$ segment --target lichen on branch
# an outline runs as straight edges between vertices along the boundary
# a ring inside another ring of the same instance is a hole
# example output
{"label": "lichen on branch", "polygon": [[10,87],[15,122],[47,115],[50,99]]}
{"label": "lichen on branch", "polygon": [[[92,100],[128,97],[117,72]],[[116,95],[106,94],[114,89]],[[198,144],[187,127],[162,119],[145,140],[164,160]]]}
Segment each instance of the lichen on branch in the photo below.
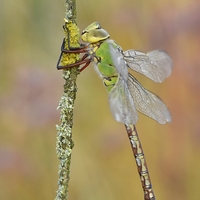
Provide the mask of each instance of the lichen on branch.
{"label": "lichen on branch", "polygon": [[[61,121],[60,125],[56,125],[57,133],[57,138],[56,147],[57,155],[60,161],[59,169],[58,174],[59,175],[58,182],[58,187],[57,194],[55,200],[68,200],[68,187],[70,176],[70,171],[71,155],[74,144],[72,137],[73,115],[74,103],[76,96],[77,88],[76,81],[79,71],[77,67],[65,69],[63,71],[63,77],[65,81],[64,86],[64,90],[63,95],[60,100],[58,107],[60,110],[60,121]],[[68,44],[69,42],[71,47],[80,47],[78,42],[79,38],[79,30],[76,24],[76,7],[75,0],[67,0],[66,3],[66,15],[64,27],[65,37],[65,49],[69,49]],[[65,66],[77,62],[79,59],[79,54],[69,53],[62,53],[60,64],[61,66]]]}

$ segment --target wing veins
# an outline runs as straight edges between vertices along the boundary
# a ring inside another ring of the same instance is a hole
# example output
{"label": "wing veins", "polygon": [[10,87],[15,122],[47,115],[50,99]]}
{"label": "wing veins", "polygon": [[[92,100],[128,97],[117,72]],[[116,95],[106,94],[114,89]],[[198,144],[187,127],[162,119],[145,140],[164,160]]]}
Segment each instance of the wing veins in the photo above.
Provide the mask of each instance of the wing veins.
{"label": "wing veins", "polygon": [[167,122],[171,121],[171,117],[169,112],[166,106],[162,100],[157,96],[151,92],[145,89],[130,73],[129,76],[129,84],[128,84],[130,92],[134,101],[137,111],[138,111],[152,118],[158,122],[159,123],[163,124]]}
{"label": "wing veins", "polygon": [[171,73],[172,69],[172,61],[168,54],[165,52],[160,50],[156,50],[152,51],[146,53],[134,50],[128,50],[124,52],[123,51],[123,55],[127,65],[129,68],[144,75],[152,80],[156,82],[161,82],[165,80]]}

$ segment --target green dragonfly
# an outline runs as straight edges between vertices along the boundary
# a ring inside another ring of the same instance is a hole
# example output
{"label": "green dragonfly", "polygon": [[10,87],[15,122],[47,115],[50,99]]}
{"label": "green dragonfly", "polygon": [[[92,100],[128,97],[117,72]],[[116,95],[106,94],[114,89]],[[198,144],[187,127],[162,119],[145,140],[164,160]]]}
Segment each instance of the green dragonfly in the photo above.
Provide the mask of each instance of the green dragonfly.
{"label": "green dragonfly", "polygon": [[[125,125],[135,158],[144,192],[144,200],[154,200],[155,196],[152,187],[146,162],[140,141],[136,130],[135,125],[138,120],[138,111],[153,119],[159,123],[164,124],[171,121],[171,116],[167,107],[161,99],[156,95],[144,88],[134,76],[129,73],[128,69],[136,71],[145,76],[158,83],[162,82],[171,74],[172,68],[172,60],[166,52],[161,50],[156,50],[145,53],[140,51],[132,50],[123,51],[122,49],[114,40],[110,39],[110,36],[106,30],[104,30],[98,22],[94,22],[83,31],[81,37],[82,41],[86,43],[79,48],[71,48],[68,50],[65,49],[65,39],[63,42],[61,49],[61,54],[57,64],[57,69],[65,69],[70,67],[81,66],[80,71],[82,71],[93,61],[96,70],[100,77],[101,77],[109,95],[109,103],[111,112],[116,121],[121,122]],[[62,55],[67,53],[85,53],[81,60],[73,64],[61,67],[60,62]]]}

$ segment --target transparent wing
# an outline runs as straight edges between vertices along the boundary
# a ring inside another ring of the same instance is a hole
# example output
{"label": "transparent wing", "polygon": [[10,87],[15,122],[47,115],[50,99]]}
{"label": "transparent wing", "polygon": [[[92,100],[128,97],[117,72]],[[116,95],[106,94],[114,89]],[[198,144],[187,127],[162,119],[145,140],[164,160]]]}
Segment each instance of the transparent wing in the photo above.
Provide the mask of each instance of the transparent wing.
{"label": "transparent wing", "polygon": [[119,80],[109,93],[109,99],[110,109],[112,114],[116,121],[121,122],[127,124],[134,124],[136,123],[138,119],[138,115],[136,110],[135,107],[134,102],[131,96],[130,92],[128,88],[127,82],[120,76],[119,75]]}
{"label": "transparent wing", "polygon": [[161,124],[164,124],[171,121],[171,118],[170,113],[168,109],[164,103],[159,97],[147,90],[130,74],[129,73],[128,86],[129,90],[134,101],[134,105],[135,105],[137,110],[142,113],[152,118]]}
{"label": "transparent wing", "polygon": [[172,60],[166,52],[160,50],[156,50],[145,53],[139,51],[133,50],[128,50],[124,52],[123,51],[124,56],[124,60],[126,61],[127,66],[131,69],[136,71],[142,74],[156,82],[161,82],[165,80],[171,73],[172,69]]}
{"label": "transparent wing", "polygon": [[117,71],[121,76],[123,79],[127,81],[128,79],[128,71],[126,63],[124,59],[124,56],[122,54],[122,50],[120,46],[116,44],[114,40],[109,40],[109,51],[114,65],[117,70]]}

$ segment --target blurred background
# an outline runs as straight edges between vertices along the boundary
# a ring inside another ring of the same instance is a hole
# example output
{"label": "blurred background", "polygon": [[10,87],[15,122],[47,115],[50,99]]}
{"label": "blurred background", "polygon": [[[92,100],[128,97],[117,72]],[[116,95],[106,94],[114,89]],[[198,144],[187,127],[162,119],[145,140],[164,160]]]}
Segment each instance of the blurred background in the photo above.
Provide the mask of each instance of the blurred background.
{"label": "blurred background", "polygon": [[[77,21],[81,31],[93,21],[99,21],[103,26],[124,50],[133,49],[144,51],[149,51],[155,49],[164,49],[169,53],[174,62],[173,74],[163,84],[156,84],[144,77],[134,73],[137,79],[147,88],[160,96],[170,109],[173,119],[172,123],[165,125],[160,125],[149,118],[141,115],[136,126],[142,143],[156,196],[159,200],[198,200],[200,196],[200,125],[199,121],[200,103],[200,0],[150,0],[97,1],[89,0],[85,1],[77,0]],[[63,86],[62,71],[57,71],[56,66],[64,33],[62,27],[64,23],[65,12],[64,1],[51,1],[19,0],[17,2],[9,0],[1,0],[0,5],[0,199],[5,200],[38,199],[45,200],[54,199],[56,195],[58,175],[57,174],[59,161],[56,155],[55,145],[56,141],[56,132],[55,125],[59,123],[59,112],[56,108],[63,92]],[[75,145],[72,156],[71,175],[69,191],[69,200],[120,200],[143,199],[143,193],[136,166],[125,130],[124,125],[114,121],[109,110],[107,91],[91,65],[80,74],[77,81],[78,87],[77,98],[75,104],[73,134]]]}

